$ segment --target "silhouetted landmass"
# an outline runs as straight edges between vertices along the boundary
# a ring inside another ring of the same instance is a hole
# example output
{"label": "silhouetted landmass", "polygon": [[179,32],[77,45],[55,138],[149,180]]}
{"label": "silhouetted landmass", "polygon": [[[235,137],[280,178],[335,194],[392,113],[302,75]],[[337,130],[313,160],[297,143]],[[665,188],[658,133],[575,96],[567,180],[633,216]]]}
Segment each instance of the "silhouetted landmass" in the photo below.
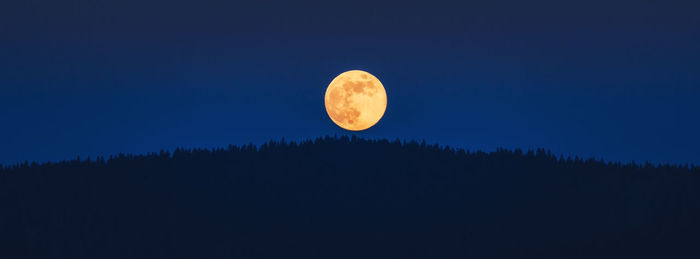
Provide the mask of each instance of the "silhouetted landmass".
{"label": "silhouetted landmass", "polygon": [[0,170],[0,258],[386,258],[700,258],[700,170],[693,166],[619,164],[590,159],[556,157],[545,151],[500,150],[490,153],[465,151],[414,142],[371,141],[352,137],[327,137],[301,143],[270,142],[261,146],[230,146],[225,149],[193,149],[134,156],[130,155],[55,163],[18,165]]}

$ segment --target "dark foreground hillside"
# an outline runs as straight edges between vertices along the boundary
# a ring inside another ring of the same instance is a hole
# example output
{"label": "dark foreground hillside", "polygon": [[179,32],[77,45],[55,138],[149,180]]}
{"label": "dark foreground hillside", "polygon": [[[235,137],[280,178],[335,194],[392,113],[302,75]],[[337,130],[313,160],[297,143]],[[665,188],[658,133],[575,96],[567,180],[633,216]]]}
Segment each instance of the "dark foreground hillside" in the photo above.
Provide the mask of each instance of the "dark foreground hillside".
{"label": "dark foreground hillside", "polygon": [[0,171],[0,258],[388,258],[700,258],[700,169],[687,167],[622,165],[590,160],[561,159],[544,152],[499,151],[494,153],[468,152],[410,143],[327,137],[299,144],[269,143],[259,148],[248,146],[214,150],[179,150],[144,156],[120,156],[113,158],[38,165],[25,165]]}

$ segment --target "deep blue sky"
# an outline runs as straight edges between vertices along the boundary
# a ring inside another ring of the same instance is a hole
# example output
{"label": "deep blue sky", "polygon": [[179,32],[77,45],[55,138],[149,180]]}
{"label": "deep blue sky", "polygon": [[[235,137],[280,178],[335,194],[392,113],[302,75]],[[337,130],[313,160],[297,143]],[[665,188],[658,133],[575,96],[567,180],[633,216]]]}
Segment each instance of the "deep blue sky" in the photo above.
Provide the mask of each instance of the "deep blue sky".
{"label": "deep blue sky", "polygon": [[330,122],[322,100],[327,84],[341,71],[363,69],[377,76],[388,90],[388,109],[382,121],[358,136],[414,139],[472,149],[544,147],[558,153],[627,161],[682,162],[700,163],[700,5],[697,1],[433,1],[384,3],[380,1],[238,1],[110,0],[21,0],[0,3],[0,163],[14,163],[21,160],[50,160],[119,153],[141,153],[177,147],[212,147],[285,138],[289,141],[345,132]]}

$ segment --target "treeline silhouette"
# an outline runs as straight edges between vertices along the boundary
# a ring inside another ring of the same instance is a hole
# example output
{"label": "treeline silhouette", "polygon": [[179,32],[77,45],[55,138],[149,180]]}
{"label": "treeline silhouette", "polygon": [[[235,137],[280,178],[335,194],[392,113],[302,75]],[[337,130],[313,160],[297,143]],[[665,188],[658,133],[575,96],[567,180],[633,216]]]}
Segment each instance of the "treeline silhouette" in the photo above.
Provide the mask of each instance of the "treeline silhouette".
{"label": "treeline silhouette", "polygon": [[299,143],[281,141],[213,149],[179,149],[144,155],[119,155],[114,157],[46,163],[24,163],[0,169],[0,258],[465,258],[700,258],[700,169],[696,166],[637,164],[555,156],[543,149],[529,151],[500,149],[494,152],[470,151],[421,143],[328,136]]}

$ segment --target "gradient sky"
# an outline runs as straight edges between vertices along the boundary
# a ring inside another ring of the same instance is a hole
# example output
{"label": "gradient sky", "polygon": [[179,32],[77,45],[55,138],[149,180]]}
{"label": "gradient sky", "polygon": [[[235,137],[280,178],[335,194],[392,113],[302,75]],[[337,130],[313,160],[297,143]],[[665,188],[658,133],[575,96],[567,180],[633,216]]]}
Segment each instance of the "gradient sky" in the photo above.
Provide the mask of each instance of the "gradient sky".
{"label": "gradient sky", "polygon": [[700,163],[700,1],[516,1],[403,1],[391,3],[376,1],[269,1],[85,0],[79,1],[23,0],[0,3],[0,163],[10,164],[23,160],[42,161],[119,153],[141,153],[179,147],[212,147],[279,139],[296,140],[346,132],[331,123],[322,104],[325,88],[338,73],[353,69],[365,70],[377,76],[385,86],[389,100],[385,116],[378,124],[357,136],[413,139],[473,149],[546,147],[556,153],[603,158],[608,160]]}

